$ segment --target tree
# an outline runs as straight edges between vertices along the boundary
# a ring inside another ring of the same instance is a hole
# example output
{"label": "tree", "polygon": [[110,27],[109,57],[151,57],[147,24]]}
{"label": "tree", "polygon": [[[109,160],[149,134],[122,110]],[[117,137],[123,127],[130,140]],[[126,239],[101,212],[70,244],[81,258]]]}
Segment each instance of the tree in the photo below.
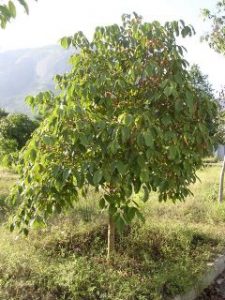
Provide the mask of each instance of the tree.
{"label": "tree", "polygon": [[[1,4],[0,7],[0,25],[3,29],[6,27],[7,23],[11,21],[11,19],[16,17],[16,11],[15,0],[14,2],[10,0],[5,4]],[[28,1],[22,0],[17,0],[18,3],[24,7],[26,13],[28,14],[29,12],[29,8],[27,2]],[[38,0],[34,0],[36,1]]]}
{"label": "tree", "polygon": [[222,54],[225,54],[225,42],[224,44],[225,36],[225,0],[220,0],[222,1],[218,1],[216,5],[215,12],[212,12],[208,9],[203,9],[203,16],[208,20],[211,22],[211,30],[202,38],[208,42],[210,47],[211,47],[218,52]]}
{"label": "tree", "polygon": [[[225,120],[224,101],[224,93],[223,89],[220,93],[220,102],[222,103],[221,105],[220,118],[220,122],[218,128],[217,136],[217,140],[220,144],[224,145],[225,143]],[[223,202],[223,193],[224,187],[223,189],[224,182],[225,164],[225,155],[224,158],[221,171],[220,174],[219,185],[218,202],[221,203]]]}
{"label": "tree", "polygon": [[202,94],[204,98],[205,97],[206,97],[211,101],[215,102],[215,105],[217,105],[217,109],[218,113],[217,117],[212,120],[210,117],[208,120],[208,127],[210,135],[210,136],[214,138],[214,142],[215,144],[214,146],[221,142],[221,134],[222,136],[221,126],[224,122],[222,120],[222,113],[219,101],[214,94],[214,91],[211,84],[209,83],[208,79],[208,75],[204,75],[200,69],[198,65],[194,64],[195,65],[192,65],[189,72],[190,74],[191,84],[198,90],[199,94]]}
{"label": "tree", "polygon": [[166,23],[163,27],[159,22],[143,23],[141,18],[135,14],[133,19],[128,15],[122,16],[123,26],[114,25],[97,28],[91,43],[80,31],[72,37],[65,37],[60,41],[64,47],[74,46],[79,52],[71,56],[72,71],[61,76],[56,76],[56,80],[61,93],[52,99],[51,93],[43,93],[39,96],[27,98],[34,107],[39,106],[40,110],[49,103],[51,109],[24,149],[20,170],[20,181],[13,194],[14,201],[21,201],[21,205],[11,227],[12,231],[17,225],[24,233],[28,233],[29,226],[35,222],[44,223],[47,217],[54,212],[61,212],[64,208],[71,207],[78,198],[79,189],[85,195],[89,185],[101,191],[100,208],[107,209],[109,217],[108,229],[108,258],[114,250],[115,224],[119,230],[136,216],[142,218],[139,208],[132,195],[143,190],[143,201],[148,201],[150,191],[158,191],[160,201],[183,199],[189,194],[188,185],[196,180],[196,171],[202,162],[201,157],[210,149],[211,141],[208,128],[207,117],[213,119],[216,113],[215,103],[202,96],[191,83],[187,69],[187,63],[183,57],[183,47],[176,44],[176,37],[180,34],[185,37],[193,32],[191,27],[179,22]]}
{"label": "tree", "polygon": [[18,146],[18,150],[19,150],[24,146],[31,136],[31,135],[36,128],[37,128],[38,124],[37,122],[30,119],[27,115],[23,114],[19,114],[15,113],[16,114],[11,114],[6,117],[1,119],[0,122],[0,136],[5,139],[15,140]]}
{"label": "tree", "polygon": [[204,75],[197,64],[193,64],[190,69],[190,78],[192,83],[196,89],[199,89],[199,91],[204,93],[209,96],[208,97],[212,99],[215,98],[213,91],[212,85],[209,83],[208,79],[208,75]]}
{"label": "tree", "polygon": [[5,110],[0,108],[0,119],[5,117],[9,115],[8,114]]}
{"label": "tree", "polygon": [[18,157],[18,145],[15,139],[6,139],[1,136],[0,137],[0,161],[1,165],[8,167],[12,166]]}
{"label": "tree", "polygon": [[27,116],[23,114],[8,114],[7,116],[0,118],[0,160],[2,165],[11,166],[18,158],[19,152],[29,139],[30,139],[31,135],[38,125],[38,122],[32,120]]}
{"label": "tree", "polygon": [[[202,38],[205,40],[209,43],[209,46],[213,48],[216,51],[224,55],[225,55],[225,4],[225,0],[222,0],[217,2],[215,12],[211,13],[209,9],[205,9],[203,10],[203,14],[206,19],[211,21],[211,30]],[[223,199],[223,185],[225,169],[225,155],[222,168],[220,176],[219,193],[218,199],[219,203],[221,203]],[[223,121],[220,127],[219,135],[223,138],[224,126],[224,121]]]}

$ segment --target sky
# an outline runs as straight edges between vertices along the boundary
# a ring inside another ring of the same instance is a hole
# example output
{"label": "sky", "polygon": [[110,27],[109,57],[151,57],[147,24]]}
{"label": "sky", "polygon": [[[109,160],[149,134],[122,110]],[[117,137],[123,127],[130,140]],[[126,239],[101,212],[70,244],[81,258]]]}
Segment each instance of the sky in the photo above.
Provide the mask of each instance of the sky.
{"label": "sky", "polygon": [[213,50],[205,43],[200,43],[200,36],[209,29],[209,24],[202,21],[201,14],[201,8],[214,8],[217,0],[115,0],[39,0],[36,2],[33,0],[26,0],[29,4],[30,12],[29,16],[25,15],[21,7],[18,8],[17,18],[10,23],[5,30],[0,30],[0,52],[13,49],[26,48],[41,47],[58,43],[61,37],[73,34],[77,31],[83,31],[90,39],[96,26],[106,25],[114,23],[120,23],[122,14],[135,12],[143,16],[144,21],[149,21],[158,20],[163,23],[167,21],[183,19],[187,24],[192,24],[196,31],[196,35],[191,38],[187,38],[178,42],[187,48],[188,52],[185,58],[191,63],[195,63],[199,65],[203,73],[209,75],[209,80],[213,85],[216,90],[220,90],[225,84],[225,57],[217,53]]}

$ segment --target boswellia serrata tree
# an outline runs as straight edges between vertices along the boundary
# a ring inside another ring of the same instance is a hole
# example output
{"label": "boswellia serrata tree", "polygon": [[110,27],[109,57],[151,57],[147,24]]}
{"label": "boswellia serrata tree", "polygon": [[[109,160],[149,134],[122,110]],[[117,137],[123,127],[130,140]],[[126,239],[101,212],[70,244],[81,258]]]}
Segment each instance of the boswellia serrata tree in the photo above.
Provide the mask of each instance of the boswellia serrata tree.
{"label": "boswellia serrata tree", "polygon": [[158,191],[159,199],[164,201],[169,198],[173,200],[182,199],[189,193],[188,185],[196,180],[196,170],[201,164],[201,158],[210,148],[211,142],[207,123],[209,118],[213,121],[216,111],[214,103],[200,95],[190,82],[182,47],[176,44],[176,36],[192,35],[193,29],[182,22],[166,23],[163,27],[159,22],[145,23],[135,13],[133,18],[127,14],[122,17],[123,24],[96,28],[93,40],[89,41],[80,31],[72,37],[65,37],[60,41],[64,47],[74,46],[78,51],[71,58],[72,70],[62,76],[55,76],[61,94],[54,96],[47,92],[27,99],[31,105],[38,108],[42,114],[46,112],[41,125],[36,131],[28,145],[24,149],[20,171],[20,181],[14,192],[14,202],[19,198],[21,203],[11,228],[20,227],[26,234],[32,222],[44,222],[53,211],[61,212],[63,208],[70,206],[78,199],[78,190],[82,190],[84,194],[90,185],[101,191],[99,204],[102,209],[107,209],[109,217],[108,228],[108,258],[114,249],[115,226],[121,228],[135,217],[142,217],[137,204],[132,198],[132,194],[143,190],[143,201],[148,200],[150,191]]}

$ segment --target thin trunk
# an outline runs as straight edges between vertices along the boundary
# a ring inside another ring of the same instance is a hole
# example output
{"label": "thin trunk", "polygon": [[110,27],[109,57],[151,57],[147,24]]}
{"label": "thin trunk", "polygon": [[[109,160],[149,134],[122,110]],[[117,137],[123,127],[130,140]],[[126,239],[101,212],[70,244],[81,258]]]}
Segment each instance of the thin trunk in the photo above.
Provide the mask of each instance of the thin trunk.
{"label": "thin trunk", "polygon": [[221,172],[220,177],[219,192],[219,197],[218,199],[219,203],[222,203],[223,199],[223,185],[224,181],[225,165],[225,155],[224,158]]}
{"label": "thin trunk", "polygon": [[115,250],[115,223],[111,215],[109,215],[108,226],[108,247],[107,251],[108,249],[107,256],[107,261],[110,262],[111,256]]}

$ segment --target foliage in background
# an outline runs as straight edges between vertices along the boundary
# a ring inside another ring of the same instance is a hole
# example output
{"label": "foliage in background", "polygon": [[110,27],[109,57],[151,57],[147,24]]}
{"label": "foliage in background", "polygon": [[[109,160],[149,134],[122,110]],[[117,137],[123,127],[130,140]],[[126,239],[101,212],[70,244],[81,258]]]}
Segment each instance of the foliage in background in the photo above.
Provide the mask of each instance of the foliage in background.
{"label": "foliage in background", "polygon": [[131,197],[132,193],[138,193],[142,188],[144,192],[143,201],[147,201],[150,191],[158,191],[160,200],[173,199],[183,199],[189,192],[189,184],[196,181],[196,170],[201,166],[202,156],[208,152],[211,144],[207,120],[214,120],[216,113],[215,103],[210,100],[191,84],[186,62],[183,57],[183,47],[176,44],[176,37],[180,35],[184,37],[192,35],[193,29],[182,22],[166,23],[164,27],[159,22],[145,23],[135,14],[134,18],[124,14],[122,26],[114,25],[96,28],[93,40],[90,42],[80,31],[72,37],[64,38],[60,41],[64,47],[73,46],[81,51],[71,56],[72,72],[56,77],[61,93],[52,100],[52,94],[43,93],[35,98],[31,96],[28,100],[33,106],[40,105],[41,110],[45,105],[50,108],[51,114],[47,115],[23,153],[23,162],[20,168],[20,181],[14,193],[14,201],[21,199],[22,203],[11,229],[19,225],[26,234],[30,224],[45,221],[46,217],[54,212],[61,212],[63,208],[71,206],[78,198],[79,189],[85,195],[87,189],[90,185],[102,191],[102,197],[99,202],[101,209],[107,209],[117,226],[121,228],[136,216],[142,218],[137,204]]}
{"label": "foliage in background", "polygon": [[209,100],[214,102],[217,107],[217,116],[213,121],[209,116],[208,123],[208,127],[210,136],[213,137],[214,141],[214,145],[216,146],[219,144],[223,144],[225,140],[224,129],[223,131],[224,125],[224,113],[221,105],[221,101],[220,96],[218,100],[216,96],[215,97],[215,92],[212,87],[208,80],[208,75],[204,75],[201,71],[198,65],[194,64],[195,65],[192,65],[189,72],[190,72],[190,76],[191,82],[195,88],[200,92],[198,93],[203,95],[201,96],[208,98]]}
{"label": "foliage in background", "polygon": [[224,43],[225,37],[225,0],[222,0],[217,2],[216,7],[214,12],[213,12],[208,9],[204,9],[203,12],[203,16],[209,21],[211,25],[211,30],[202,38],[205,40],[209,43],[210,47],[214,49],[218,52],[224,55],[225,55],[225,41]]}
{"label": "foliage in background", "polygon": [[196,89],[197,89],[213,100],[215,97],[213,93],[213,89],[211,84],[209,83],[208,79],[208,75],[203,74],[200,69],[200,67],[196,64],[195,64],[191,66],[190,71],[190,78],[192,83]]}
{"label": "foliage in background", "polygon": [[21,114],[8,114],[4,112],[5,116],[0,119],[0,163],[3,165],[9,166],[13,164],[18,158],[19,152],[29,139],[30,139],[31,135],[38,125],[38,122],[30,119],[27,115]]}
{"label": "foliage in background", "polygon": [[[11,19],[15,18],[16,16],[16,7],[15,3],[17,3],[17,2],[21,5],[22,5],[25,10],[25,11],[28,15],[29,11],[28,5],[27,2],[29,1],[21,0],[13,1],[9,0],[11,1],[6,1],[6,3],[2,4],[0,4],[0,25],[3,29],[6,27],[7,23],[11,21]],[[34,0],[36,1],[38,0]]]}
{"label": "foliage in background", "polygon": [[5,117],[7,117],[9,113],[5,111],[5,110],[0,108],[0,120]]}

